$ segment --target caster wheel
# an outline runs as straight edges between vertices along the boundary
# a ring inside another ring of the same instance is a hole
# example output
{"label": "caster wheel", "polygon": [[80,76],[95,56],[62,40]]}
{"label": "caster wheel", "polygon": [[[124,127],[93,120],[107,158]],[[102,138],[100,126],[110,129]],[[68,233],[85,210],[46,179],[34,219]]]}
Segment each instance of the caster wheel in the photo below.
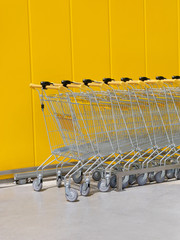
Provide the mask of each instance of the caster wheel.
{"label": "caster wheel", "polygon": [[167,172],[165,173],[167,178],[170,179],[174,178],[175,176],[175,169],[170,169],[165,171]]}
{"label": "caster wheel", "polygon": [[[128,187],[129,183],[129,177],[128,176],[124,176],[122,180],[122,187],[123,189],[127,187]],[[110,181],[110,186],[113,188],[115,188],[117,185],[116,175],[112,175],[114,176],[111,176]]]}
{"label": "caster wheel", "polygon": [[85,182],[81,184],[80,187],[80,192],[82,196],[88,196],[90,191],[90,186],[88,186]]}
{"label": "caster wheel", "polygon": [[98,189],[102,192],[107,192],[109,190],[110,186],[111,185],[106,183],[106,179],[101,179],[98,183]]}
{"label": "caster wheel", "polygon": [[129,183],[129,176],[123,176],[122,183],[122,187],[123,189],[127,187],[128,187]]}
{"label": "caster wheel", "polygon": [[130,185],[134,185],[136,182],[136,175],[130,175],[129,178],[129,183]]}
{"label": "caster wheel", "polygon": [[83,173],[80,171],[76,173],[72,176],[73,180],[76,184],[80,184],[82,181],[83,177]]}
{"label": "caster wheel", "polygon": [[100,181],[101,179],[101,172],[99,171],[95,171],[94,173],[93,171],[92,177],[94,181]]}
{"label": "caster wheel", "polygon": [[142,186],[146,184],[147,180],[147,174],[140,174],[137,178],[137,182],[139,186]]}
{"label": "caster wheel", "polygon": [[178,180],[180,180],[180,169],[175,169],[175,178]]}
{"label": "caster wheel", "polygon": [[20,179],[16,181],[16,184],[19,185],[23,185],[27,183],[29,181],[26,179]]}
{"label": "caster wheel", "polygon": [[158,183],[162,183],[165,179],[165,171],[159,171],[161,172],[157,172],[155,175],[155,181]]}
{"label": "caster wheel", "polygon": [[59,188],[61,187],[61,183],[62,181],[61,177],[57,177],[56,181],[58,189]]}
{"label": "caster wheel", "polygon": [[111,188],[115,188],[117,183],[116,179],[116,175],[112,175],[110,178],[110,186]]}
{"label": "caster wheel", "polygon": [[66,192],[66,197],[67,201],[72,202],[73,202],[77,201],[78,197],[78,192],[74,189],[70,188],[68,192],[67,194]]}
{"label": "caster wheel", "polygon": [[155,173],[154,172],[150,172],[148,175],[149,182],[151,182],[155,181]]}
{"label": "caster wheel", "polygon": [[33,187],[34,191],[38,191],[37,192],[41,191],[42,187],[42,178],[40,182],[39,179],[35,178],[37,179],[34,179],[33,183]]}

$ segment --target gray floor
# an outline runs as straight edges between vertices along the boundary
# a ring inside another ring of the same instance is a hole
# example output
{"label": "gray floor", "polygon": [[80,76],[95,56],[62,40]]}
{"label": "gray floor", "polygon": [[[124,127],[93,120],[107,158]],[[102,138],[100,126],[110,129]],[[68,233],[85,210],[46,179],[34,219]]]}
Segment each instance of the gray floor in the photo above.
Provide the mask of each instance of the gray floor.
{"label": "gray floor", "polygon": [[44,190],[39,193],[33,191],[31,184],[19,186],[12,184],[0,185],[0,240],[28,240],[41,239],[45,240],[56,239],[60,240],[103,239],[103,240],[110,239],[114,240],[118,239],[131,240],[129,239],[146,240],[168,240],[166,239],[176,240],[180,240],[179,228],[180,230],[180,181],[173,181],[161,184],[153,184],[142,187],[132,187],[122,192],[113,191],[106,193],[97,192],[94,187],[92,190],[92,195],[88,197],[83,197],[79,196],[79,201],[75,203],[70,203],[65,200],[64,188],[59,189],[55,187],[55,181],[49,181],[44,183]]}

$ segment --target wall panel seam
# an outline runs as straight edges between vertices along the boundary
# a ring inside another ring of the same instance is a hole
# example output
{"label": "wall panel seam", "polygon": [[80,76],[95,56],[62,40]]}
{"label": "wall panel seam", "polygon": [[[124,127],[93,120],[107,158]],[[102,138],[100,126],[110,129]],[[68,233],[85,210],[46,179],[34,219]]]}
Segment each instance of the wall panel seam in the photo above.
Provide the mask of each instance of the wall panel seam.
{"label": "wall panel seam", "polygon": [[146,4],[146,0],[143,1],[144,7],[144,54],[145,60],[144,58],[145,64],[145,76],[149,77],[148,76],[148,72],[147,68],[148,70],[147,65],[147,27],[146,16],[147,18],[146,13],[146,6],[147,8]]}
{"label": "wall panel seam", "polygon": [[[31,26],[30,9],[30,0],[27,0],[27,4],[28,20],[28,33],[29,49],[29,61],[30,77],[30,81],[31,83],[33,79],[32,64],[32,47],[31,43],[32,45],[31,36]],[[34,163],[34,167],[36,162],[35,147],[35,119],[34,106],[33,89],[32,91],[29,87],[29,91],[31,91],[31,101],[32,117],[32,128],[33,144],[33,149]]]}
{"label": "wall panel seam", "polygon": [[180,32],[179,25],[180,27],[179,20],[180,20],[179,13],[179,0],[177,0],[177,22],[178,20],[177,25],[178,30],[177,28],[178,31],[177,32],[178,37],[177,35],[177,41],[178,55],[177,53],[178,61],[178,76],[180,73],[180,66],[179,65],[180,61],[179,56],[180,58],[180,51],[179,53],[180,49],[179,43],[180,45],[179,40]]}
{"label": "wall panel seam", "polygon": [[74,82],[74,73],[75,75],[74,70],[74,59],[73,44],[73,30],[72,15],[72,2],[73,1],[69,0],[69,15],[70,31],[70,46],[71,50],[70,48],[71,54],[71,73],[72,79]]}
{"label": "wall panel seam", "polygon": [[110,77],[112,77],[112,47],[111,43],[112,45],[111,36],[111,0],[108,0],[108,28],[109,32],[108,30],[109,34],[109,66],[110,64],[109,68],[110,72]]}

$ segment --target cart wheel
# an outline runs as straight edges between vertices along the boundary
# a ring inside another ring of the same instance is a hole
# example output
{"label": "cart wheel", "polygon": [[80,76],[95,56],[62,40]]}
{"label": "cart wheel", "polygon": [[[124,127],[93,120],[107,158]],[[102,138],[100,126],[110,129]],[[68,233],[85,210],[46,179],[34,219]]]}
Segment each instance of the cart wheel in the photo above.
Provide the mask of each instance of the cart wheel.
{"label": "cart wheel", "polygon": [[56,180],[57,186],[59,189],[61,186],[61,184],[62,180],[60,176],[58,176]]}
{"label": "cart wheel", "polygon": [[165,171],[159,171],[161,172],[157,172],[155,175],[155,179],[157,183],[162,183],[165,179]]}
{"label": "cart wheel", "polygon": [[139,186],[142,186],[146,184],[147,180],[147,174],[140,174],[137,178],[137,182]]}
{"label": "cart wheel", "polygon": [[166,170],[166,177],[169,179],[171,179],[175,177],[175,169],[168,169],[170,170]]}
{"label": "cart wheel", "polygon": [[88,196],[90,191],[90,186],[87,185],[85,181],[84,184],[83,182],[80,186],[80,192],[82,196]]}
{"label": "cart wheel", "polygon": [[134,185],[136,182],[136,175],[130,175],[129,178],[129,183],[130,185]]}
{"label": "cart wheel", "polygon": [[175,178],[178,180],[180,180],[180,169],[175,169]]}
{"label": "cart wheel", "polygon": [[27,183],[28,181],[28,179],[20,179],[16,181],[16,184],[21,185],[23,185]]}
{"label": "cart wheel", "polygon": [[110,178],[110,186],[111,188],[115,188],[117,184],[116,177],[116,175],[112,175]]}
{"label": "cart wheel", "polygon": [[83,173],[80,171],[78,172],[72,176],[73,180],[76,184],[80,184],[82,181],[83,177]]}
{"label": "cart wheel", "polygon": [[[110,185],[113,189],[114,188],[117,186],[117,182],[116,175],[112,175],[110,179]],[[128,187],[129,183],[129,177],[127,176],[123,176],[122,181],[122,187],[123,189],[127,187]]]}
{"label": "cart wheel", "polygon": [[129,183],[129,176],[123,176],[122,183],[122,187],[123,189],[127,187],[128,187]]}
{"label": "cart wheel", "polygon": [[92,175],[93,180],[96,181],[100,181],[101,179],[101,172],[99,171],[94,171]]}
{"label": "cart wheel", "polygon": [[41,191],[42,187],[42,179],[40,182],[39,179],[38,180],[37,178],[33,180],[33,187],[34,191],[38,191],[37,192]]}
{"label": "cart wheel", "polygon": [[68,192],[68,195],[67,193],[65,194],[66,196],[67,201],[73,202],[77,201],[78,197],[78,192],[74,189],[70,188]]}
{"label": "cart wheel", "polygon": [[155,181],[155,173],[154,172],[150,172],[148,175],[149,182],[151,182]]}
{"label": "cart wheel", "polygon": [[111,185],[106,183],[106,179],[101,179],[98,183],[98,189],[102,192],[107,192],[109,190],[110,186]]}

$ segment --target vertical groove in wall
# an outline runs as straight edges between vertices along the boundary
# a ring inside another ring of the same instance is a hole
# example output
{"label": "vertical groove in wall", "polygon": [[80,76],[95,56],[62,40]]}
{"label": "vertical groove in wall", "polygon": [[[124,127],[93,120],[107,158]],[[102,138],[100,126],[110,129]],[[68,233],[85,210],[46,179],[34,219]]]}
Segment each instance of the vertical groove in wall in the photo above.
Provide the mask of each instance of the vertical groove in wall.
{"label": "vertical groove in wall", "polygon": [[72,64],[71,69],[72,69],[71,72],[72,79],[74,82],[75,77],[74,79],[74,59],[73,44],[73,32],[72,17],[72,0],[69,0],[69,12],[70,28],[70,39],[71,55],[71,66]]}
{"label": "vertical groove in wall", "polygon": [[110,71],[110,77],[112,77],[112,48],[111,43],[112,45],[111,38],[111,0],[108,0],[108,21],[109,35],[109,59],[110,69],[109,67]]}
{"label": "vertical groove in wall", "polygon": [[147,15],[146,17],[146,0],[144,0],[144,45],[145,51],[144,49],[145,59],[145,76],[149,77],[148,76],[148,71],[147,68],[148,70],[147,65],[147,28],[146,23],[147,25],[146,19]]}
{"label": "vertical groove in wall", "polygon": [[[30,72],[30,81],[31,83],[33,78],[32,65],[32,48],[31,43],[32,45],[31,36],[31,26],[30,9],[30,0],[27,0],[27,4],[28,20],[28,32],[29,48],[29,56]],[[33,149],[34,163],[34,167],[36,162],[35,145],[35,121],[34,114],[35,116],[34,111],[34,104],[33,91],[29,89],[31,92],[31,101],[32,117],[32,124],[33,134],[32,132],[33,140]]]}
{"label": "vertical groove in wall", "polygon": [[178,29],[177,35],[179,36],[177,36],[178,40],[177,38],[178,42],[177,40],[178,47],[177,45],[178,51],[178,76],[180,73],[180,66],[179,65],[180,61],[179,57],[180,59],[180,50],[179,41],[180,37],[179,39],[180,35],[180,33],[179,24],[180,26],[179,22],[180,18],[179,13],[179,0],[177,0],[177,19],[178,21],[177,25]]}

